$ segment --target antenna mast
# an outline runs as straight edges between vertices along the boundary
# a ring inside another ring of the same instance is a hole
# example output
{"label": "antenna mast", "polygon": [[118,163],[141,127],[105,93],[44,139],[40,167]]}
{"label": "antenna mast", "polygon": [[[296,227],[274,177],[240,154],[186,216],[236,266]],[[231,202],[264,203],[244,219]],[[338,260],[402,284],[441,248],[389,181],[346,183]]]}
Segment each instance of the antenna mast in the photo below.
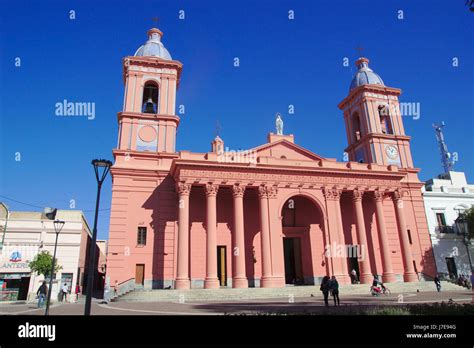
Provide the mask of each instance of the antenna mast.
{"label": "antenna mast", "polygon": [[454,161],[451,159],[451,155],[448,150],[447,146],[445,142],[443,133],[442,129],[443,129],[445,125],[444,121],[442,121],[441,124],[432,124],[433,128],[435,128],[436,136],[438,142],[440,153],[442,165],[446,174],[448,172],[453,170]]}

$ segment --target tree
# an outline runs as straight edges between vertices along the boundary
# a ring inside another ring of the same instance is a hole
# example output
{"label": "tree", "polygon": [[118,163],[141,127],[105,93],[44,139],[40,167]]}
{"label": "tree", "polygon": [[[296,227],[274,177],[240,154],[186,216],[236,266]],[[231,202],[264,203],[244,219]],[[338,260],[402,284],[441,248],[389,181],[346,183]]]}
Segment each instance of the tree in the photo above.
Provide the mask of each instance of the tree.
{"label": "tree", "polygon": [[468,227],[468,239],[474,239],[474,206],[464,212],[464,218],[466,219]]}
{"label": "tree", "polygon": [[[29,264],[30,269],[35,272],[39,275],[43,275],[45,277],[49,276],[51,271],[52,263],[52,255],[47,251],[42,251],[37,254],[33,260]],[[57,259],[56,258],[55,267],[55,273],[62,269],[62,266],[58,265]]]}

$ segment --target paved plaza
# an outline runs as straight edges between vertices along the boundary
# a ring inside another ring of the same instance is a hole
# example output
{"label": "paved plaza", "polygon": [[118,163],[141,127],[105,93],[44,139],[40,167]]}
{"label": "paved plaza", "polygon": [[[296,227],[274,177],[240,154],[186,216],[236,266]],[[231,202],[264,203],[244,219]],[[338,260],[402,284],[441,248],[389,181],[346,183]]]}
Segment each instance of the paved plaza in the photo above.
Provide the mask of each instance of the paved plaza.
{"label": "paved plaza", "polygon": [[[325,308],[321,294],[316,293],[314,297],[278,298],[266,299],[200,302],[127,302],[123,301],[106,304],[95,302],[92,307],[92,315],[215,315],[238,314],[279,313],[310,313],[323,314],[329,310],[334,310],[331,300],[329,309]],[[369,306],[398,305],[445,302],[453,301],[460,304],[472,302],[472,292],[460,289],[459,291],[441,292],[419,292],[384,295],[377,297],[373,297],[369,295],[347,295],[341,294],[341,306],[365,307]],[[44,309],[37,309],[34,303],[17,303],[15,304],[0,304],[0,315],[44,315]],[[55,303],[50,308],[50,315],[82,315],[84,310],[84,303],[65,303],[61,304]]]}

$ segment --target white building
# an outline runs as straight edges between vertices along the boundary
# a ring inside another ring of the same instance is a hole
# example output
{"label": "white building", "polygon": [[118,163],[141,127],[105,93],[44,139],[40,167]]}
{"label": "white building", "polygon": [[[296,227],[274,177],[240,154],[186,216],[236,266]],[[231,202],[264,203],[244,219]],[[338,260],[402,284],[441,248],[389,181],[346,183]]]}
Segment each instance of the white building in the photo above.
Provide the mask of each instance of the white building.
{"label": "white building", "polygon": [[[26,212],[14,211],[9,214],[4,240],[4,244],[0,256],[0,278],[1,300],[30,300],[35,298],[36,292],[44,277],[31,272],[28,265],[40,251],[47,250],[53,256],[56,236],[52,220],[47,219],[41,212]],[[53,285],[52,300],[56,300],[59,289],[59,284],[67,283],[71,293],[75,293],[76,285],[80,285],[82,290],[87,264],[88,246],[91,239],[91,230],[82,211],[64,210],[58,210],[55,218],[66,222],[58,237],[57,250],[56,254],[57,262],[62,268],[56,275],[56,280]]]}
{"label": "white building", "polygon": [[471,262],[473,255],[473,245],[466,245],[464,237],[457,228],[455,222],[460,213],[474,205],[474,185],[468,185],[464,172],[458,172],[450,171],[426,182],[423,189],[423,193],[425,208],[438,274],[444,275],[459,276],[460,274],[471,275]]}

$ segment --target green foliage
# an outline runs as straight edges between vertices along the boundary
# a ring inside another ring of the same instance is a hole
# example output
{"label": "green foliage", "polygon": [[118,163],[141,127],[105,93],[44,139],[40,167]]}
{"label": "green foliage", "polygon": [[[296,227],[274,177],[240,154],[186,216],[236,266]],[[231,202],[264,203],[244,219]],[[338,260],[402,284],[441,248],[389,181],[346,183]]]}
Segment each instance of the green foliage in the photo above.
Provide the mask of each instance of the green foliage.
{"label": "green foliage", "polygon": [[464,213],[464,217],[466,218],[468,226],[468,238],[470,239],[474,239],[474,207],[471,207],[471,208],[465,211]]}
{"label": "green foliage", "polygon": [[371,315],[410,315],[410,309],[405,307],[390,307],[386,306],[388,307],[379,307],[374,309],[370,309],[364,314]]}
{"label": "green foliage", "polygon": [[426,304],[416,304],[410,306],[410,310],[411,314],[416,315],[474,315],[474,305],[470,303],[464,303],[462,304],[446,302],[440,302],[442,303]]}
{"label": "green foliage", "polygon": [[240,313],[236,314],[230,313],[226,315],[238,315],[245,316],[249,315],[268,316],[281,316],[304,315],[357,315],[380,316],[404,316],[408,315],[415,316],[422,316],[426,315],[431,316],[435,315],[442,316],[452,315],[469,316],[474,316],[474,304],[468,303],[459,304],[450,301],[438,303],[425,303],[405,305],[385,305],[373,306],[365,305],[357,306],[351,305],[331,306],[327,307],[321,306],[317,306],[306,309],[300,309],[281,311],[259,311],[252,313]]}
{"label": "green foliage", "polygon": [[[39,253],[38,253],[33,260],[29,264],[30,269],[31,267],[32,272],[36,272],[38,275],[49,276],[51,271],[52,263],[52,255],[47,251],[43,251]],[[62,269],[62,266],[58,265],[57,259],[56,258],[55,267],[55,272],[57,272]]]}

